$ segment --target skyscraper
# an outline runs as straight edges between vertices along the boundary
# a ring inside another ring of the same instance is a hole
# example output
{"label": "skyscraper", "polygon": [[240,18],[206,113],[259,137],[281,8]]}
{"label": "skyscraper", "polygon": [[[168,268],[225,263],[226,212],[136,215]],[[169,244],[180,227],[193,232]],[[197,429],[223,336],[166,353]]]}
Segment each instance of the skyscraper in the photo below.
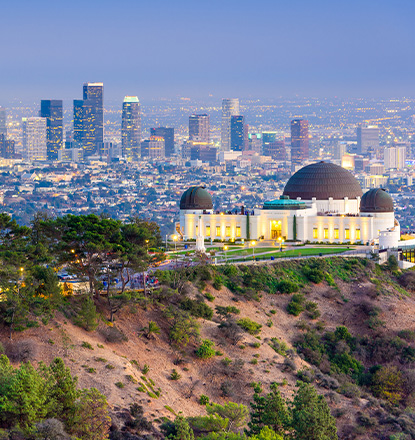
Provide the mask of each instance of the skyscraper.
{"label": "skyscraper", "polygon": [[230,140],[231,134],[231,116],[239,115],[239,99],[235,98],[236,99],[222,99],[222,114],[221,137],[221,147],[222,151],[229,151],[231,147],[230,143],[231,139]]}
{"label": "skyscraper", "polygon": [[6,115],[6,109],[2,107],[0,107],[0,134],[4,134],[6,138],[7,136],[7,132]]}
{"label": "skyscraper", "polygon": [[370,155],[374,155],[378,154],[379,150],[379,129],[377,126],[373,126],[359,125],[356,130],[357,138],[357,154]]}
{"label": "skyscraper", "polygon": [[230,142],[231,146],[231,150],[236,151],[242,151],[247,149],[248,136],[247,135],[247,127],[244,122],[244,116],[240,115],[231,116],[231,140]]}
{"label": "skyscraper", "polygon": [[205,114],[197,114],[189,116],[189,140],[193,141],[210,143],[210,119],[209,115]]}
{"label": "skyscraper", "polygon": [[102,143],[104,139],[103,118],[103,83],[85,83],[83,86],[83,100],[74,100],[74,140],[82,146],[87,156],[95,153],[97,145]]}
{"label": "skyscraper", "polygon": [[155,136],[151,135],[150,139],[144,140],[141,144],[141,157],[147,157],[151,159],[163,159],[165,156],[165,141],[164,137],[159,136]]}
{"label": "skyscraper", "polygon": [[174,128],[162,127],[158,127],[154,128],[151,128],[150,132],[152,137],[161,137],[164,139],[165,143],[165,157],[171,157],[174,153]]}
{"label": "skyscraper", "polygon": [[8,158],[13,158],[15,153],[15,141],[10,139],[6,138],[5,134],[0,133],[0,157],[10,159]]}
{"label": "skyscraper", "polygon": [[122,111],[122,126],[121,130],[122,144],[122,155],[128,160],[137,160],[140,156],[141,132],[141,116],[139,99],[135,96],[126,96],[124,99]]}
{"label": "skyscraper", "polygon": [[399,170],[405,168],[406,154],[407,149],[405,144],[395,145],[388,147],[384,148],[384,166],[387,170],[391,169],[395,169]]}
{"label": "skyscraper", "polygon": [[46,118],[37,117],[22,118],[23,128],[23,158],[29,161],[40,160],[47,160],[47,123]]}
{"label": "skyscraper", "polygon": [[63,109],[62,100],[42,100],[41,102],[40,117],[46,118],[47,130],[47,156],[48,160],[58,160],[58,150],[63,147]]}
{"label": "skyscraper", "polygon": [[286,156],[285,141],[283,140],[274,140],[276,141],[267,142],[264,147],[263,149],[263,153],[265,156],[269,156],[278,161],[284,161],[286,160]]}
{"label": "skyscraper", "polygon": [[294,166],[303,164],[307,160],[309,159],[309,145],[308,120],[299,119],[291,120],[291,161]]}
{"label": "skyscraper", "polygon": [[278,140],[277,136],[277,132],[273,132],[269,131],[270,132],[263,132],[262,135],[262,150],[264,153],[264,155],[268,156],[271,154],[266,154],[265,152],[267,149],[268,144],[272,142],[276,142]]}

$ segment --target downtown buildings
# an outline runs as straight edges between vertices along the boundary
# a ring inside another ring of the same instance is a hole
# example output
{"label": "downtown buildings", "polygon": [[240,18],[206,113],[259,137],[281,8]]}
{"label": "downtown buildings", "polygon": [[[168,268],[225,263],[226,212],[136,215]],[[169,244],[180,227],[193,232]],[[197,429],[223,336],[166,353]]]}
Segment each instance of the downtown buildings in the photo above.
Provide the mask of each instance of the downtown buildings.
{"label": "downtown buildings", "polygon": [[229,151],[231,148],[231,117],[239,115],[239,99],[222,99],[222,112],[221,135],[221,151]]}
{"label": "downtown buildings", "polygon": [[23,148],[22,150],[23,158],[28,161],[43,161],[47,160],[47,118],[37,117],[22,118],[23,130]]}
{"label": "downtown buildings", "polygon": [[63,105],[62,100],[42,100],[39,116],[46,119],[47,133],[47,160],[58,160],[58,152],[63,146]]}
{"label": "downtown buildings", "polygon": [[307,120],[301,119],[296,119],[291,121],[291,159],[292,167],[294,168],[304,164],[309,158],[309,125]]}
{"label": "downtown buildings", "polygon": [[128,161],[137,160],[140,156],[141,130],[141,117],[140,104],[137,96],[125,96],[122,109],[122,125],[121,130],[122,150],[122,154]]}

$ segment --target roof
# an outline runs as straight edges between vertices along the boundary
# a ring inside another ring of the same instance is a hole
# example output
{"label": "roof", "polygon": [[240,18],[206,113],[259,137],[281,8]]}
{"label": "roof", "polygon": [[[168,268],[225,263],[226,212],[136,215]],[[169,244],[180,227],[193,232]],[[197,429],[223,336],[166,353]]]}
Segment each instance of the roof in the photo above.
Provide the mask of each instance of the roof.
{"label": "roof", "polygon": [[319,162],[304,167],[295,173],[288,181],[284,189],[283,195],[295,200],[299,197],[304,200],[310,200],[315,197],[318,200],[327,200],[331,198],[339,200],[344,198],[355,199],[362,196],[362,190],[358,181],[350,172],[339,166],[331,163],[323,162]]}
{"label": "roof", "polygon": [[264,211],[265,210],[286,210],[303,209],[307,208],[306,204],[302,201],[294,200],[283,198],[271,201],[266,201],[263,206]]}
{"label": "roof", "polygon": [[212,197],[204,187],[198,186],[200,187],[191,187],[184,192],[181,198],[180,203],[180,209],[185,210],[189,209],[208,210],[213,209]]}
{"label": "roof", "polygon": [[360,207],[360,212],[369,213],[394,212],[394,208],[393,201],[392,197],[387,193],[385,189],[381,188],[376,188],[368,191],[364,194],[361,200]]}

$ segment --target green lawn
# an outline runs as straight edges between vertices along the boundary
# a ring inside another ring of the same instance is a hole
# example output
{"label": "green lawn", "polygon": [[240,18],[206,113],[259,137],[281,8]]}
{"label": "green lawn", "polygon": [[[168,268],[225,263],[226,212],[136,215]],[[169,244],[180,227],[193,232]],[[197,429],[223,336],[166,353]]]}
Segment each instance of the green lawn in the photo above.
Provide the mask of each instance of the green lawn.
{"label": "green lawn", "polygon": [[289,257],[300,256],[309,256],[323,254],[330,254],[341,253],[351,249],[345,248],[347,247],[341,248],[332,248],[306,248],[277,252],[266,254],[270,257],[273,256],[277,258]]}
{"label": "green lawn", "polygon": [[[248,255],[252,254],[252,247],[243,249],[235,250],[228,250],[227,253],[231,258],[231,256],[244,255]],[[268,252],[275,251],[279,250],[279,247],[255,247],[255,252],[256,254]]]}

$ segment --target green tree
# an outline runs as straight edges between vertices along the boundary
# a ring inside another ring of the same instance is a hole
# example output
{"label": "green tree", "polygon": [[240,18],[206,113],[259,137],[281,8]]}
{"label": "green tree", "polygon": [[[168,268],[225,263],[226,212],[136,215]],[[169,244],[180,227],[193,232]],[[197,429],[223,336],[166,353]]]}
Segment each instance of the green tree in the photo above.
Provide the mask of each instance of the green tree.
{"label": "green tree", "polygon": [[88,331],[94,330],[98,325],[98,319],[95,305],[92,299],[88,295],[87,297],[82,298],[81,307],[74,321],[75,324],[83,328]]}
{"label": "green tree", "polygon": [[69,368],[67,368],[61,358],[55,358],[51,363],[48,369],[48,383],[47,400],[49,403],[47,417],[52,418],[56,418],[64,422],[66,427],[70,428],[73,421],[75,408],[75,403],[78,396],[77,386],[78,378],[72,376]]}
{"label": "green tree", "polygon": [[297,392],[292,403],[292,427],[294,431],[293,438],[296,440],[338,440],[337,431],[334,417],[331,414],[327,403],[323,396],[317,394],[316,389],[311,385],[299,381]]}
{"label": "green tree", "polygon": [[265,428],[262,428],[259,434],[251,436],[248,440],[284,440],[283,436],[277,433],[267,426],[263,427]]}
{"label": "green tree", "polygon": [[206,410],[208,414],[216,414],[222,418],[230,420],[229,421],[228,429],[235,432],[244,425],[249,414],[249,411],[246,405],[229,402],[222,405],[214,403],[206,405]]}
{"label": "green tree", "polygon": [[190,427],[188,422],[186,420],[182,415],[178,415],[175,420],[174,424],[176,433],[168,437],[172,440],[194,440],[194,435],[193,431]]}
{"label": "green tree", "polygon": [[100,393],[96,388],[81,390],[78,398],[75,404],[75,414],[73,426],[71,432],[73,434],[81,440],[102,440],[107,439],[111,420],[108,411],[108,404],[105,396]]}
{"label": "green tree", "polygon": [[250,416],[250,422],[248,422],[249,430],[246,431],[248,435],[258,434],[264,426],[264,418],[266,403],[266,396],[262,395],[262,389],[260,385],[256,385],[254,389],[255,391],[252,402],[250,402],[251,409]]}

